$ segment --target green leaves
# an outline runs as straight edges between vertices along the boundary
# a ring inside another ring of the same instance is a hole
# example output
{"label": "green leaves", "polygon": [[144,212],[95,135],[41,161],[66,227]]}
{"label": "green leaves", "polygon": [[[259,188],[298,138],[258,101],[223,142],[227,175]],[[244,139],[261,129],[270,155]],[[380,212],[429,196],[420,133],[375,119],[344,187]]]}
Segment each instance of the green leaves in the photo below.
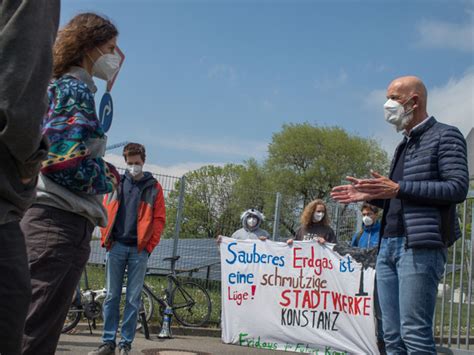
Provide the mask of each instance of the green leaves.
{"label": "green leaves", "polygon": [[[322,127],[308,123],[284,125],[281,131],[273,134],[272,141],[269,145],[267,159],[261,164],[252,158],[240,165],[230,164],[223,166],[206,166],[186,174],[186,189],[183,218],[180,234],[182,238],[213,238],[220,234],[229,236],[237,229],[241,227],[240,214],[246,209],[257,208],[267,216],[266,222],[262,227],[271,233],[277,191],[282,194],[280,229],[282,235],[292,235],[299,223],[299,218],[302,208],[311,201],[317,198],[328,200],[330,190],[335,186],[341,184],[346,176],[368,177],[371,169],[386,174],[388,169],[388,155],[375,140],[351,134],[339,127]],[[179,188],[178,183],[175,190],[168,196],[168,218],[166,236],[173,236]]]}

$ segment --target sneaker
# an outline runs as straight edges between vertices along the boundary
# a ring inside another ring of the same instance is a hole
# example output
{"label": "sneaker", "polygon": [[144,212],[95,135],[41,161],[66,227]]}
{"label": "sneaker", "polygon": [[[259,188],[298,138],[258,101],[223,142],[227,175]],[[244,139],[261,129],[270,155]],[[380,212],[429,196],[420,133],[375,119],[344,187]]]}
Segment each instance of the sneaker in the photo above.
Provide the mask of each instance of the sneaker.
{"label": "sneaker", "polygon": [[122,345],[121,343],[120,348],[120,353],[118,354],[123,355],[129,355],[131,350],[131,346],[128,344],[124,344]]}
{"label": "sneaker", "polygon": [[115,344],[110,343],[106,342],[108,343],[103,343],[103,344],[99,346],[99,348],[95,350],[88,353],[88,355],[110,355],[115,354]]}

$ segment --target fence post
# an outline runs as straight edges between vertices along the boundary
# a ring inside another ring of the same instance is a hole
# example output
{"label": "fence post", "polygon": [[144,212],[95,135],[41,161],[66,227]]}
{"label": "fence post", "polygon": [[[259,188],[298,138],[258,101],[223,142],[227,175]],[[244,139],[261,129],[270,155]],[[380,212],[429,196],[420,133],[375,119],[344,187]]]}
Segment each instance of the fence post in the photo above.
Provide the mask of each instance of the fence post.
{"label": "fence post", "polygon": [[473,284],[474,262],[474,194],[472,190],[469,194],[468,198],[470,198],[471,206],[471,225],[470,248],[470,255],[469,276],[468,286],[467,305],[467,313],[466,336],[466,347],[468,351],[469,349],[470,342],[470,338],[471,320],[470,322],[471,314],[471,306],[473,290]]}
{"label": "fence post", "polygon": [[360,210],[357,210],[356,219],[357,217],[356,226],[356,231],[355,229],[354,233],[358,231],[362,230],[362,214],[358,211]]}
{"label": "fence post", "polygon": [[[338,203],[336,203],[335,216],[336,214],[336,229],[335,233],[337,238],[339,239],[340,219],[340,215],[339,217],[340,211],[340,204]],[[327,214],[327,211],[326,212]]]}
{"label": "fence post", "polygon": [[279,234],[280,213],[281,207],[281,193],[277,191],[276,196],[274,219],[273,229],[272,240],[274,241]]}
{"label": "fence post", "polygon": [[182,217],[184,204],[185,186],[186,182],[185,180],[185,176],[180,177],[180,187],[178,204],[176,220],[175,224],[174,239],[172,255],[174,258],[177,254],[177,251],[179,238],[180,234],[180,229],[182,221]]}

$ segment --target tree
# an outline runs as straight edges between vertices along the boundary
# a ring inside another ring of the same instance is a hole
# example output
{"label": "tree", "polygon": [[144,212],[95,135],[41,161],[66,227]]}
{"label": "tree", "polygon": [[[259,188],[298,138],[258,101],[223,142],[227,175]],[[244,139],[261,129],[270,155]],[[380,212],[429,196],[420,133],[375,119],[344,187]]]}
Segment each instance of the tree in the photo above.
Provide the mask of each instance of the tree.
{"label": "tree", "polygon": [[[302,208],[312,200],[317,198],[328,199],[330,190],[341,183],[345,176],[350,175],[361,177],[368,176],[371,168],[385,174],[388,166],[387,154],[376,141],[349,134],[344,129],[337,127],[320,127],[306,123],[284,125],[282,130],[274,134],[269,148],[267,160],[262,164],[251,158],[242,165],[228,164],[223,167],[217,166],[206,166],[186,174],[186,191],[184,203],[183,221],[181,225],[181,238],[214,238],[219,234],[230,235],[240,227],[240,214],[246,209],[257,208],[268,217],[263,227],[271,233],[275,204],[275,198],[277,191],[282,194],[280,229],[283,235],[294,234]],[[166,235],[173,236],[179,193],[179,182],[168,198],[168,217]]]}
{"label": "tree", "polygon": [[[252,158],[243,165],[228,164],[223,167],[217,166],[206,166],[186,174],[184,206],[182,218],[180,238],[213,238],[220,234],[230,236],[233,232],[241,227],[240,214],[250,208],[255,208],[270,216],[262,227],[270,232],[273,221],[272,219],[275,201],[275,193],[266,191],[266,178],[263,168]],[[167,200],[167,228],[164,235],[173,236],[179,198],[180,182],[177,182],[174,190],[170,194]]]}
{"label": "tree", "polygon": [[331,189],[341,183],[346,176],[350,175],[360,177],[365,177],[369,175],[371,169],[386,174],[388,167],[388,158],[386,153],[375,140],[361,137],[350,134],[340,127],[322,127],[304,123],[302,124],[290,124],[284,125],[281,131],[274,134],[268,150],[269,155],[265,167],[272,186],[272,191],[279,191],[285,196],[283,226],[291,233],[293,233],[296,220],[304,206],[314,199],[320,199],[327,200]]}
{"label": "tree", "polygon": [[276,192],[272,190],[270,181],[263,166],[258,163],[255,159],[250,159],[244,163],[243,168],[238,179],[235,184],[234,189],[234,196],[232,200],[232,208],[233,208],[241,212],[250,208],[255,208],[262,212],[266,216],[264,223],[260,226],[272,234],[273,228],[273,219],[276,197]]}
{"label": "tree", "polygon": [[[223,167],[209,165],[188,173],[185,176],[185,194],[180,235],[183,238],[213,238],[235,224],[235,215],[232,214],[229,208],[233,194],[233,187],[242,169],[240,165],[228,164]],[[168,199],[168,224],[169,228],[174,228],[179,197],[180,182],[177,182],[175,190],[170,195]]]}

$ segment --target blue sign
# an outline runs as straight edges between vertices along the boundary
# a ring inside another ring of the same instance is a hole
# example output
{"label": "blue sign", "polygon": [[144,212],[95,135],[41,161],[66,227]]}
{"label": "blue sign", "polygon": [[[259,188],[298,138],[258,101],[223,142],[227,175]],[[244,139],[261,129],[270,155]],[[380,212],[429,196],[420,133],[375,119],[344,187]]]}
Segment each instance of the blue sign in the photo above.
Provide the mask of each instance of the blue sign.
{"label": "blue sign", "polygon": [[109,92],[106,92],[103,96],[100,103],[99,110],[99,120],[104,131],[104,132],[108,132],[110,128],[112,123],[113,113],[113,105],[112,98]]}

